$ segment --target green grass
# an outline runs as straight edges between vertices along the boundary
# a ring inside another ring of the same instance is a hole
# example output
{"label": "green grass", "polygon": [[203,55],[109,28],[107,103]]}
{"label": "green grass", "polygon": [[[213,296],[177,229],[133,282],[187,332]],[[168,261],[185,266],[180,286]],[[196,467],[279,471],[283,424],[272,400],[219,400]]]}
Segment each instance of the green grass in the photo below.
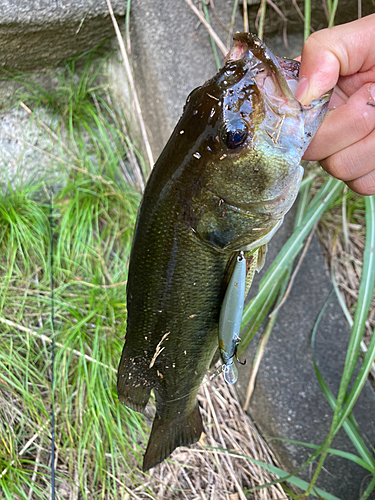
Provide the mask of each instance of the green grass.
{"label": "green grass", "polygon": [[[55,145],[51,167],[58,173],[54,185],[46,184],[37,177],[26,184],[21,181],[15,186],[5,182],[0,198],[0,423],[0,488],[5,499],[50,498],[51,444],[50,417],[53,402],[56,416],[56,490],[58,499],[71,492],[77,498],[127,498],[129,484],[136,486],[145,482],[139,468],[148,431],[141,417],[118,403],[115,392],[117,367],[123,345],[126,321],[125,291],[130,247],[142,183],[146,175],[144,162],[125,134],[121,115],[116,112],[100,76],[105,59],[99,65],[92,52],[67,62],[63,70],[55,74],[57,85],[53,92],[20,73],[3,75],[20,85],[15,96],[38,114],[38,110],[47,108],[54,117],[51,136]],[[374,287],[373,254],[375,224],[374,197],[366,199],[343,193],[343,184],[330,178],[320,189],[313,188],[310,176],[304,183],[294,232],[261,281],[259,292],[243,313],[246,330],[241,349],[251,341],[259,325],[266,317],[276,298],[281,299],[291,267],[306,238],[319,220],[329,220],[329,208],[345,204],[346,221],[366,219],[367,238],[361,285],[346,363],[338,396],[332,395],[316,366],[316,373],[322,389],[334,412],[331,430],[322,445],[298,443],[315,450],[305,465],[317,461],[314,478],[310,485],[274,467],[282,482],[286,481],[323,498],[334,499],[333,495],[315,489],[315,482],[328,454],[337,454],[362,466],[372,477],[361,499],[366,500],[375,489],[375,461],[373,451],[366,446],[351,413],[375,356],[375,341],[373,337],[358,374],[353,376],[353,367],[359,356],[359,346],[364,333],[364,323]],[[357,455],[330,449],[331,441],[342,426],[355,446]],[[54,390],[51,383],[51,336],[56,341]],[[310,4],[306,1],[305,34],[310,31]],[[338,3],[329,1],[327,6],[332,24]],[[268,324],[266,341],[271,332],[276,314]],[[52,320],[51,282],[53,286],[54,324]],[[152,488],[146,485],[143,490],[153,499]],[[260,27],[266,15],[266,5],[264,1]]]}
{"label": "green grass", "polygon": [[[0,489],[6,499],[27,498],[31,490],[33,499],[48,498],[50,489],[51,404],[53,399],[56,416],[56,490],[58,499],[66,491],[80,491],[83,498],[115,498],[124,488],[121,481],[122,473],[138,484],[142,476],[136,467],[140,462],[147,429],[140,416],[118,403],[115,388],[116,369],[122,351],[126,321],[125,294],[128,262],[133,228],[140,196],[119,171],[119,162],[129,162],[129,141],[123,135],[119,126],[119,118],[107,103],[105,91],[94,83],[97,71],[93,72],[89,54],[80,81],[73,70],[76,61],[69,62],[54,96],[29,80],[26,91],[21,85],[18,96],[37,113],[40,105],[56,115],[58,141],[55,147],[69,153],[70,169],[62,157],[60,167],[61,188],[57,192],[37,180],[5,189],[0,198],[0,422]],[[56,341],[54,391],[51,385],[51,335]],[[51,319],[51,281],[54,289],[54,326]],[[51,268],[51,251],[54,263]]]}

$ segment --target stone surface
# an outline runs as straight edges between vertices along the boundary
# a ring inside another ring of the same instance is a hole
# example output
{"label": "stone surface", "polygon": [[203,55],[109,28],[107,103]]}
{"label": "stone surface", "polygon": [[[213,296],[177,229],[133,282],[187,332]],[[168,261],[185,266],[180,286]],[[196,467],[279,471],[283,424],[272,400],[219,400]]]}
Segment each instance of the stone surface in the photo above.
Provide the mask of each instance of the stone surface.
{"label": "stone surface", "polygon": [[[111,20],[109,16],[106,0],[0,0],[0,65],[25,70],[57,65],[62,59],[93,48],[105,38],[114,34]],[[201,26],[197,28],[197,23],[184,2],[136,0],[131,3],[135,22],[133,24],[137,41],[149,44],[152,38],[165,51],[155,56],[160,57],[171,51],[175,53],[173,39],[179,31],[186,31],[188,44],[184,47],[179,45],[180,58],[191,49],[201,50],[200,38],[209,44],[205,31]],[[281,15],[268,6],[265,28],[266,41],[282,45],[283,34],[292,35],[303,32],[303,21],[290,1],[275,0]],[[358,12],[357,2],[350,0],[340,0],[335,19],[337,24],[356,19]],[[320,0],[313,0],[311,20],[313,29],[318,29],[327,22],[325,12]],[[220,19],[225,25],[229,24],[232,7],[232,2],[220,1],[216,7]],[[254,30],[260,1],[248,0],[250,29]],[[116,16],[125,16],[127,0],[110,0]],[[363,15],[371,14],[374,8],[371,1],[361,2]],[[216,31],[226,39],[226,35],[217,20],[216,16],[212,15],[212,23]],[[205,74],[205,67],[195,72],[197,84],[201,73]],[[304,9],[304,0],[297,0],[302,13]],[[209,71],[212,58],[204,60]],[[284,47],[283,55],[294,55],[294,49],[287,53]],[[286,25],[282,17],[288,19]],[[299,45],[303,42],[299,36]]]}
{"label": "stone surface", "polygon": [[[59,147],[55,140],[25,111],[19,106],[0,112],[0,194],[5,187],[20,188],[32,179],[34,185],[42,182],[55,185],[63,182],[64,174],[63,161],[69,161],[66,154]],[[55,128],[56,119],[45,111],[42,107],[38,107],[38,117],[51,128]],[[60,161],[56,161],[57,154]]]}
{"label": "stone surface", "polygon": [[[0,0],[0,66],[4,66],[24,70],[33,70],[38,67],[55,66],[63,59],[94,48],[107,37],[114,35],[113,25],[109,15],[106,0]],[[111,0],[114,12],[118,16],[124,16],[126,8],[126,0]]]}
{"label": "stone surface", "polygon": [[[328,433],[333,413],[324,396],[316,377],[312,359],[311,334],[318,315],[332,289],[317,240],[313,239],[287,300],[280,311],[261,363],[249,410],[250,415],[264,435],[317,444],[321,444]],[[331,390],[337,395],[349,337],[349,329],[336,298],[332,295],[318,330],[315,343],[315,351],[318,367]],[[360,498],[362,489],[366,485],[367,471],[347,460],[333,456],[329,456],[317,484],[342,500],[355,500]],[[373,389],[367,381],[353,412],[357,420],[364,441],[370,447],[375,441],[375,420],[368,416],[375,415],[375,398]],[[270,445],[285,469],[291,472],[298,467],[308,458],[310,450],[293,444],[269,439]],[[293,217],[289,216],[283,231],[276,234],[269,245],[266,268],[271,263],[284,243],[292,229]],[[251,368],[251,362],[255,349],[251,345],[242,356],[249,362],[239,369],[239,380],[237,387],[240,399],[244,401]],[[358,454],[342,429],[333,442],[332,447]],[[299,473],[306,480],[310,480],[311,468]],[[262,275],[258,275],[251,293],[255,294]],[[261,330],[254,341],[259,340]]]}

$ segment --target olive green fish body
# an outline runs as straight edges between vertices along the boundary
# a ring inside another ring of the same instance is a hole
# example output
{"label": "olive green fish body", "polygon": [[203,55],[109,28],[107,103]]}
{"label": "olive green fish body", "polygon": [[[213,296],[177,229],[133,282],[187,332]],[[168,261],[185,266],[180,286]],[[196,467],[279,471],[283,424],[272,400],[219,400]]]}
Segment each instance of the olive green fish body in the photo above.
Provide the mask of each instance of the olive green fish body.
{"label": "olive green fish body", "polygon": [[[120,364],[118,386],[119,397],[127,406],[142,412],[149,398],[151,389],[155,390],[157,412],[144,463],[145,470],[159,462],[177,446],[197,441],[203,429],[196,399],[197,392],[217,347],[217,326],[224,289],[224,281],[228,257],[205,244],[197,237],[189,222],[190,214],[183,207],[188,207],[188,201],[181,203],[183,192],[179,186],[180,181],[170,180],[163,186],[159,198],[154,200],[158,187],[152,180],[157,178],[157,164],[146,190],[140,212],[132,252],[129,273],[127,305],[128,309],[128,320],[126,342]],[[154,198],[151,210],[147,197],[148,191]]]}
{"label": "olive green fish body", "polygon": [[[143,410],[149,398],[151,389],[155,389],[156,407],[157,411],[150,440],[144,461],[145,470],[159,462],[171,453],[175,447],[197,441],[203,429],[196,398],[199,387],[217,347],[217,327],[226,263],[225,255],[216,260],[213,249],[201,247],[192,233],[174,228],[170,234],[171,245],[166,245],[158,232],[159,243],[148,247],[142,244],[138,250],[142,255],[137,261],[137,267],[129,283],[130,294],[134,293],[134,297],[128,296],[129,317],[127,340],[120,364],[121,375],[118,381],[119,398],[128,406],[139,411]],[[166,234],[172,229],[162,226],[157,227]],[[138,297],[133,287],[137,290],[142,290],[142,298]]]}
{"label": "olive green fish body", "polygon": [[134,410],[143,412],[153,389],[156,397],[156,414],[142,468],[147,470],[166,458],[177,446],[190,444],[197,441],[203,429],[196,398],[199,387],[218,346],[218,325],[221,307],[229,279],[240,251],[249,251],[265,244],[279,226],[296,197],[302,174],[300,159],[321,119],[328,97],[304,109],[293,97],[286,82],[295,79],[297,62],[282,62],[270,54],[266,47],[250,35],[237,34],[224,68],[213,78],[190,94],[181,118],[155,166],[146,187],[138,215],[130,261],[127,291],[128,318],[125,344],[118,371],[118,392],[120,400]]}

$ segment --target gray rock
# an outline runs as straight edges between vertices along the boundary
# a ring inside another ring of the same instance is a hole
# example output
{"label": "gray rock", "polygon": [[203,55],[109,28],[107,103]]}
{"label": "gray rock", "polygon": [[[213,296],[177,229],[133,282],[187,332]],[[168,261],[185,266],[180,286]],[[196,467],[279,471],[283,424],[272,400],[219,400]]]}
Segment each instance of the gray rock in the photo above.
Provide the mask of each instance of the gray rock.
{"label": "gray rock", "polygon": [[[77,53],[93,49],[105,38],[114,34],[113,27],[105,0],[0,0],[0,65],[11,69],[34,70],[47,66],[55,66],[63,59],[71,57]],[[54,153],[64,160],[64,154],[57,150],[56,144],[51,138],[22,108],[15,106],[15,93],[21,85],[15,81],[9,81],[9,73],[0,70],[0,101],[2,109],[0,116],[0,189],[7,185],[18,186],[32,178],[34,183],[42,180],[59,184],[63,167],[51,158],[47,153]],[[29,75],[45,88],[51,89],[60,84],[57,74],[44,69],[37,74]],[[114,11],[117,16],[124,16],[126,7],[126,0],[111,0]],[[55,118],[39,107],[37,115],[47,124],[54,126]]]}
{"label": "gray rock", "polygon": [[[28,114],[22,108],[18,107],[3,111],[0,115],[0,194],[6,187],[18,188],[27,183],[32,179],[33,185],[41,183],[57,185],[63,182],[65,168],[62,161],[70,161],[63,152],[61,152],[55,140]],[[42,121],[53,129],[57,120],[41,107],[38,110],[38,116]]]}
{"label": "gray rock", "polygon": [[[71,57],[76,54],[92,49],[106,38],[114,34],[112,22],[109,16],[106,0],[0,0],[0,66],[4,66],[24,70],[33,70],[40,67],[57,65],[62,59]],[[114,12],[118,16],[124,16],[126,9],[126,0],[111,0]]]}

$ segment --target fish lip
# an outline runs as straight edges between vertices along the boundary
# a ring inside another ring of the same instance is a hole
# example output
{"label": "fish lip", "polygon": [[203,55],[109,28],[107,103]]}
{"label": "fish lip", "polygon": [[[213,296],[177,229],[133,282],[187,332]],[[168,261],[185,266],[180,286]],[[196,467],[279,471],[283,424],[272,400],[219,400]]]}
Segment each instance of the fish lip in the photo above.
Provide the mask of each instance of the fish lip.
{"label": "fish lip", "polygon": [[233,37],[233,46],[226,57],[226,61],[232,60],[232,58],[253,60],[254,57],[266,66],[276,78],[284,95],[288,100],[299,104],[288,85],[286,80],[286,76],[279,63],[277,58],[257,36],[251,33],[236,33]]}

